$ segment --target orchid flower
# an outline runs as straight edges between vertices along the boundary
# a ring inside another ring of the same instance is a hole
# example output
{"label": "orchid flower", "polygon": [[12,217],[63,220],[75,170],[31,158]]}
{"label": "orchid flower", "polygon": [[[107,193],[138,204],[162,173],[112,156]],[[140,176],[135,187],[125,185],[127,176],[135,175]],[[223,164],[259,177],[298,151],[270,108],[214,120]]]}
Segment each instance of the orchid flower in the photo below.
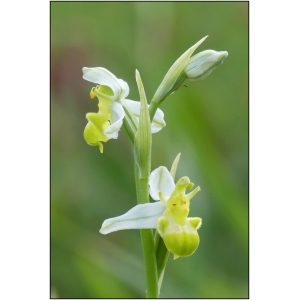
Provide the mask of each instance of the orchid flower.
{"label": "orchid flower", "polygon": [[174,162],[170,173],[166,167],[160,166],[151,173],[149,180],[149,192],[151,196],[156,202],[136,205],[126,213],[120,216],[108,219],[103,222],[100,233],[105,234],[120,230],[131,229],[139,229],[156,228],[158,232],[163,239],[167,249],[174,254],[174,259],[191,255],[198,247],[200,240],[197,230],[201,226],[202,220],[199,218],[188,218],[190,203],[190,199],[200,190],[199,186],[188,194],[185,194],[186,189],[191,189],[194,184],[190,182],[189,178],[185,176],[178,180],[175,185],[174,179],[179,159],[179,154]]}
{"label": "orchid flower", "polygon": [[[129,111],[135,121],[138,122],[140,109],[140,102],[127,99],[125,99],[129,93],[129,86],[124,80],[116,78],[116,76],[104,68],[99,67],[93,68],[89,68],[83,67],[83,78],[88,81],[99,84],[91,89],[90,96],[92,99],[96,96],[99,101],[98,106],[99,110],[97,113],[91,112],[86,115],[88,122],[84,130],[84,138],[89,145],[95,146],[99,146],[100,152],[103,153],[103,146],[102,142],[106,142],[110,139],[117,139],[119,131],[122,127],[125,114],[123,106]],[[155,133],[161,130],[165,126],[164,115],[162,111],[158,108],[151,125],[151,132]]]}

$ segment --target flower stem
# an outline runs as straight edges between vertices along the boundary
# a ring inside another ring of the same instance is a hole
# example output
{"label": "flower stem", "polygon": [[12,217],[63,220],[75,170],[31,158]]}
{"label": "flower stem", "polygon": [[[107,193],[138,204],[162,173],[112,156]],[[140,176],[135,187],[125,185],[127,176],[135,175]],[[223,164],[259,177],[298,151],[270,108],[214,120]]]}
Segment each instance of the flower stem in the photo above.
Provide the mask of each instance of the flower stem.
{"label": "flower stem", "polygon": [[131,120],[127,114],[126,110],[125,112],[125,117],[123,123],[124,128],[128,136],[132,143],[133,145],[134,143],[134,141],[136,132],[136,128],[135,124],[132,123]]}
{"label": "flower stem", "polygon": [[[144,261],[146,273],[146,298],[158,298],[158,285],[157,266],[155,253],[153,233],[152,229],[145,229],[141,230],[140,229]],[[136,186],[137,200],[138,204],[149,203],[149,195],[148,178],[140,178],[140,174],[138,166],[135,161],[134,165],[134,169]],[[133,121],[128,110],[125,110],[125,116],[123,124],[124,128],[128,135],[132,143],[134,144],[136,131],[137,130],[136,125]]]}
{"label": "flower stem", "polygon": [[[163,240],[156,230],[154,237],[155,251],[155,253],[157,266],[158,286],[158,294],[159,294],[163,279],[165,267],[170,253],[167,249],[165,245]],[[157,110],[159,105],[164,99],[163,99],[158,103],[152,100],[150,103],[149,111],[150,121],[152,121]]]}
{"label": "flower stem", "polygon": [[[152,229],[140,229],[142,244],[144,259],[146,274],[146,283],[147,287],[146,292],[146,298],[158,298],[158,284],[157,267],[154,243],[153,233]],[[138,167],[135,162],[134,165],[137,196],[137,200],[138,204],[143,204],[149,202],[149,195],[148,178],[139,178],[139,171]]]}
{"label": "flower stem", "polygon": [[170,90],[158,98],[156,93],[150,102],[149,112],[150,118],[151,123],[153,119],[156,111],[159,105],[170,95],[176,91],[180,88],[187,77],[186,77],[185,73],[181,72],[181,73],[178,77],[173,86]]}
{"label": "flower stem", "polygon": [[156,258],[157,263],[158,283],[158,290],[160,291],[164,274],[165,267],[170,253],[167,249],[162,238],[160,236],[156,230],[155,234],[154,239]]}
{"label": "flower stem", "polygon": [[150,120],[152,121],[154,117],[156,111],[159,105],[159,103],[152,101],[151,100],[149,110]]}

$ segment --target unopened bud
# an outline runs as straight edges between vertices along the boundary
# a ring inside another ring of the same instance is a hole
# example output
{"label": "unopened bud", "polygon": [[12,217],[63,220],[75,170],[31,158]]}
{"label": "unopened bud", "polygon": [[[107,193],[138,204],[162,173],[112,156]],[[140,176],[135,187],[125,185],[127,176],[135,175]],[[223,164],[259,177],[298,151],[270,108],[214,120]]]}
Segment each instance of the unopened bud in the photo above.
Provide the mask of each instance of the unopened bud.
{"label": "unopened bud", "polygon": [[192,81],[196,81],[201,80],[208,76],[213,70],[221,64],[228,55],[228,51],[222,51],[206,50],[201,52],[200,52],[189,59],[189,60],[184,70],[185,74],[186,74],[188,79]]}

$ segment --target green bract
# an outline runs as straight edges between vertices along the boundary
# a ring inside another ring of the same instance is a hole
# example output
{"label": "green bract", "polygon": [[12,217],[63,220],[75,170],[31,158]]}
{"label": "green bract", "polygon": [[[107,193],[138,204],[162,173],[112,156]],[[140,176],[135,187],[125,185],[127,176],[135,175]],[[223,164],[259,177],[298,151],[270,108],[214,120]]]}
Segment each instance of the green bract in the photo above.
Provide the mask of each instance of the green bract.
{"label": "green bract", "polygon": [[147,180],[150,173],[151,167],[151,158],[152,140],[150,124],[151,124],[150,120],[149,113],[146,96],[141,78],[137,69],[136,72],[136,79],[140,96],[140,114],[139,123],[135,137],[134,147],[134,151],[135,161],[139,170],[139,177]]}
{"label": "green bract", "polygon": [[[99,146],[100,152],[103,153],[103,142],[106,142],[110,139],[117,139],[119,131],[122,127],[125,114],[123,106],[125,106],[129,114],[132,114],[137,121],[139,120],[140,102],[127,99],[125,99],[129,93],[129,88],[127,83],[121,79],[116,78],[114,74],[104,68],[99,67],[93,68],[89,68],[83,67],[83,78],[88,81],[98,84],[96,87],[93,87],[90,93],[91,98],[97,97],[99,102],[98,105],[98,113],[89,113],[86,115],[88,122],[84,130],[84,138],[89,145],[95,146]],[[164,115],[162,111],[158,110],[153,119],[153,126],[151,123],[151,132],[154,133],[159,131],[165,126]]]}
{"label": "green bract", "polygon": [[[102,225],[99,233],[107,234],[115,231],[129,229],[139,229],[156,228],[163,239],[168,250],[174,254],[174,259],[191,255],[197,249],[200,240],[197,231],[201,225],[201,218],[188,218],[190,203],[190,199],[200,190],[199,186],[188,194],[184,194],[187,188],[192,188],[193,186],[188,177],[183,177],[175,184],[171,174],[166,167],[162,166],[152,171],[149,180],[149,192],[155,203],[138,204],[123,215],[105,220]],[[176,171],[178,159],[176,159],[171,170]]]}

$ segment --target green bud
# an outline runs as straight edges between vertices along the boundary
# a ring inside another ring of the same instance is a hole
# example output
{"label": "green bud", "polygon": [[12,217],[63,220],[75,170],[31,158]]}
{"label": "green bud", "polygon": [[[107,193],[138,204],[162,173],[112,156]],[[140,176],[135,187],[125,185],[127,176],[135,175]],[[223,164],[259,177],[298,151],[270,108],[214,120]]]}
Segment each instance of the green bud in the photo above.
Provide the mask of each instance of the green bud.
{"label": "green bud", "polygon": [[168,71],[160,85],[154,95],[152,101],[159,104],[170,94],[179,88],[179,87],[186,78],[186,76],[183,71],[189,60],[191,56],[196,49],[207,37],[207,35],[190,48],[178,58]]}
{"label": "green bud", "polygon": [[188,79],[192,81],[196,81],[201,80],[208,76],[213,70],[221,64],[228,55],[228,51],[222,51],[207,50],[200,52],[189,59],[189,60],[184,70],[185,73]]}

